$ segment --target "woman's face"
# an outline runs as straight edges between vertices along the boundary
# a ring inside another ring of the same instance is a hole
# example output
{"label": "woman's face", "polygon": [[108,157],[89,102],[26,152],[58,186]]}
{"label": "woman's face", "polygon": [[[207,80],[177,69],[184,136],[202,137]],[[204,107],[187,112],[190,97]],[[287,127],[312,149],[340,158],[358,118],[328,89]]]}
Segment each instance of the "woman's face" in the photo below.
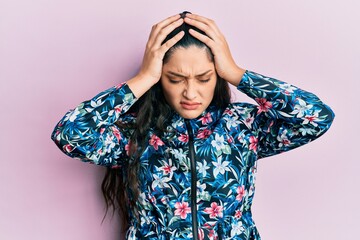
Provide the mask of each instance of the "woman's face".
{"label": "woman's face", "polygon": [[198,117],[210,104],[213,98],[215,88],[217,79],[214,63],[211,61],[205,48],[200,48],[195,46],[191,46],[188,48],[179,48],[174,51],[170,57],[168,62],[163,65],[161,80],[161,82],[165,98],[170,106],[179,113],[179,115],[187,119],[192,119]]}

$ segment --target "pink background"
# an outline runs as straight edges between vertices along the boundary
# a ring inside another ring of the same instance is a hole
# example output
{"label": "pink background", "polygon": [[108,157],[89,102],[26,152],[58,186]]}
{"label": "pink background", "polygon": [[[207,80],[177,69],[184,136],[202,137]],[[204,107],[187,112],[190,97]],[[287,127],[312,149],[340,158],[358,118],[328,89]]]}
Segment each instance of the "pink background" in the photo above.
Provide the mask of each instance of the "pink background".
{"label": "pink background", "polygon": [[[359,80],[360,55],[359,0],[313,0],[291,1],[285,0],[259,1],[192,1],[180,0],[176,1],[158,0],[154,1],[76,0],[0,0],[0,77],[1,109],[0,128],[0,239],[12,240],[27,239],[77,240],[120,239],[118,220],[109,218],[101,224],[104,211],[104,205],[100,191],[100,185],[104,172],[103,168],[70,159],[60,152],[50,139],[51,130],[66,111],[101,91],[132,77],[138,70],[151,26],[155,23],[175,13],[188,10],[214,19],[228,40],[234,57],[239,65],[245,68],[286,81],[315,93],[335,110],[336,118],[331,129],[321,139],[294,151],[260,161],[257,179],[257,188],[253,209],[254,218],[264,240],[288,240],[317,239],[340,240],[357,238],[360,217],[359,204],[360,158],[357,154],[359,147],[358,134],[359,107],[356,102]],[[238,99],[249,100],[241,94]]]}

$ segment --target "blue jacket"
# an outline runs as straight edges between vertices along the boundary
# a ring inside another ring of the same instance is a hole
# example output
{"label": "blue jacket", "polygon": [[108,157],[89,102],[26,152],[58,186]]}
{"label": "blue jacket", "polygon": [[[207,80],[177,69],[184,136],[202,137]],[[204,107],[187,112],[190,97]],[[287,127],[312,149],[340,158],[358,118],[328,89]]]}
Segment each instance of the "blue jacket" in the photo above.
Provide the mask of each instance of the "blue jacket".
{"label": "blue jacket", "polygon": [[[137,203],[138,208],[139,222],[134,216],[126,235],[128,239],[261,239],[252,217],[251,208],[255,187],[256,160],[290,150],[305,144],[321,136],[330,126],[334,117],[333,111],[313,94],[281,81],[246,70],[237,89],[255,100],[259,105],[244,103],[231,103],[224,111],[212,105],[196,119],[186,120],[174,112],[168,127],[169,131],[157,136],[152,128],[148,130],[147,144],[141,157],[139,174],[140,184],[140,197]],[[85,101],[65,115],[56,126],[51,137],[62,151],[69,156],[99,165],[122,168],[124,162],[130,160],[127,149],[133,129],[119,129],[114,122],[136,122],[136,115],[130,114],[128,110],[137,100],[128,85],[124,83],[100,93],[89,101]]]}

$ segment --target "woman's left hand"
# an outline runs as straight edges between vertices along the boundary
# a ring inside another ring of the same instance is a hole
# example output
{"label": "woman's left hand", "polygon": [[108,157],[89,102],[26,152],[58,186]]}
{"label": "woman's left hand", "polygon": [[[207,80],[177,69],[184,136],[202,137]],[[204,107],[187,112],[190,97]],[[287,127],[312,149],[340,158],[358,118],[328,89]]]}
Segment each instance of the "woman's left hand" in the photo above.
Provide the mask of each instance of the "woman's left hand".
{"label": "woman's left hand", "polygon": [[204,43],[209,47],[214,55],[215,61],[215,67],[217,72],[219,76],[228,82],[235,86],[237,86],[239,83],[245,70],[239,67],[235,62],[231,54],[229,47],[225,38],[213,20],[194,14],[187,13],[184,19],[186,23],[195,27],[203,31],[207,35],[204,35],[196,31],[191,29],[189,32],[190,34]]}

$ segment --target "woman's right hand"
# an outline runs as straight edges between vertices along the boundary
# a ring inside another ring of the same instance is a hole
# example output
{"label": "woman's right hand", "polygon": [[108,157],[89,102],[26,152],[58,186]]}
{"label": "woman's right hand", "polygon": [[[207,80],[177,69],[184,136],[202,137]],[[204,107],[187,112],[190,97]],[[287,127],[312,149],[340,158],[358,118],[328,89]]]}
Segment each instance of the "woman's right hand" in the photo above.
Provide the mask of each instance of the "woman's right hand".
{"label": "woman's right hand", "polygon": [[183,31],[180,32],[172,38],[162,45],[160,44],[164,41],[168,34],[181,25],[184,21],[179,14],[177,14],[162,21],[154,25],[153,25],[146,47],[141,68],[138,74],[132,79],[127,82],[132,91],[134,92],[135,96],[139,98],[141,96],[155,84],[160,80],[162,72],[163,62],[163,58],[166,52],[181,39],[184,35]]}

